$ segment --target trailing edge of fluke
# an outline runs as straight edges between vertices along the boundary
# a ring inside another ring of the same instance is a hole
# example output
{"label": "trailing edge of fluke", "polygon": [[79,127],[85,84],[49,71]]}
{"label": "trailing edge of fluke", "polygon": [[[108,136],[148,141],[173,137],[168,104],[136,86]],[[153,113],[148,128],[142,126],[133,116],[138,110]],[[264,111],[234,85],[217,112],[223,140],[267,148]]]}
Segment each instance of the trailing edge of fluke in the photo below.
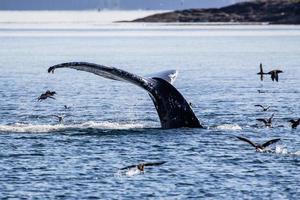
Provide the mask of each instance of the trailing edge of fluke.
{"label": "trailing edge of fluke", "polygon": [[71,68],[92,73],[109,79],[131,83],[140,87],[147,91],[149,95],[154,103],[156,109],[161,123],[161,127],[165,129],[185,127],[194,128],[203,128],[199,121],[192,110],[189,104],[182,95],[172,84],[175,80],[177,76],[178,72],[175,70],[169,70],[165,71],[155,74],[153,74],[148,77],[142,77],[132,73],[117,68],[100,65],[92,63],[82,62],[69,62],[52,66],[48,70],[49,74],[50,72],[54,73],[54,70],[60,68]]}

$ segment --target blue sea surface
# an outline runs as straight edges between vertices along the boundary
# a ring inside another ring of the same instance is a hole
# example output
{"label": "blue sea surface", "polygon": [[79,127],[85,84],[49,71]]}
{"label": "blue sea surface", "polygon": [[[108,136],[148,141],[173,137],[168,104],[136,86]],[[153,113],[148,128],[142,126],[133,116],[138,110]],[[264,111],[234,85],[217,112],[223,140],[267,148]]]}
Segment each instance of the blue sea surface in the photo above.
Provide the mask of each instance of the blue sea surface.
{"label": "blue sea surface", "polygon": [[[77,29],[60,27],[55,29],[37,28],[0,28],[0,199],[197,199],[298,199],[300,195],[300,128],[292,130],[288,120],[300,118],[300,26],[247,25],[155,24],[118,24],[116,25]],[[146,92],[133,85],[107,79],[85,72],[68,69],[57,69],[53,75],[46,72],[49,66],[68,61],[85,61],[120,68],[141,76],[169,69],[178,69],[179,75],[174,85],[193,106],[193,110],[205,128],[201,129],[182,128],[166,130],[160,129],[160,122],[152,101]],[[280,142],[271,146],[276,153],[257,153],[252,146],[239,140],[234,136],[243,136],[259,143],[275,138],[281,138]],[[120,173],[119,169],[128,165],[156,161],[167,161],[163,165],[155,167],[145,167],[145,173],[132,176]],[[261,62],[266,72],[276,68],[285,72],[279,75],[279,82],[272,82],[269,75],[261,82],[257,74]],[[55,100],[49,99],[41,102],[37,101],[38,96],[47,90],[56,91]],[[273,128],[267,128],[255,118],[268,118],[274,113]],[[271,109],[264,113],[255,104],[270,105]],[[65,115],[64,121],[61,125],[53,115]],[[65,110],[64,105],[70,106]]]}

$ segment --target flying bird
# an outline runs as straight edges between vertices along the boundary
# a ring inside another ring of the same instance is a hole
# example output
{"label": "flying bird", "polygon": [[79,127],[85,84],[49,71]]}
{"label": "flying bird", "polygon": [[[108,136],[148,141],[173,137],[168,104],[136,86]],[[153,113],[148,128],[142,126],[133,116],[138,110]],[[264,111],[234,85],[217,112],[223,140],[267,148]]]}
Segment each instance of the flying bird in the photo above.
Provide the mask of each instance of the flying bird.
{"label": "flying bird", "polygon": [[64,105],[64,108],[67,110],[71,108],[70,106]]}
{"label": "flying bird", "polygon": [[271,75],[271,77],[272,81],[276,80],[277,83],[279,79],[278,73],[279,75],[279,73],[283,73],[283,71],[282,70],[273,70],[267,73]]}
{"label": "flying bird", "polygon": [[61,123],[62,123],[64,119],[64,116],[54,115],[50,115],[57,118],[60,124]]}
{"label": "flying bird", "polygon": [[264,75],[268,74],[263,72],[263,67],[261,62],[260,64],[260,72],[256,73],[259,75],[260,75],[260,80],[263,81],[263,79]]}
{"label": "flying bird", "polygon": [[248,143],[256,149],[256,151],[261,152],[265,152],[269,150],[270,149],[267,149],[268,146],[277,142],[281,139],[279,138],[270,140],[262,144],[257,144],[249,140],[249,139],[237,136],[236,137],[240,140]]}
{"label": "flying bird", "polygon": [[297,127],[300,123],[300,118],[297,120],[292,120],[294,119],[288,121],[291,123],[292,128],[297,128]]}
{"label": "flying bird", "polygon": [[260,121],[264,123],[266,125],[264,126],[271,127],[272,123],[272,120],[274,116],[274,112],[271,117],[269,119],[265,119],[259,118],[255,120]]}
{"label": "flying bird", "polygon": [[38,97],[38,101],[47,100],[45,99],[50,98],[55,99],[53,96],[57,93],[54,91],[50,92],[52,91],[47,90],[46,92],[40,95],[40,97]]}
{"label": "flying bird", "polygon": [[144,167],[147,166],[159,166],[165,163],[166,163],[166,161],[162,161],[160,162],[155,162],[141,163],[137,165],[132,165],[119,169],[121,170],[125,170],[136,169],[140,172],[144,172]]}
{"label": "flying bird", "polygon": [[262,111],[267,111],[270,107],[271,106],[265,107],[259,104],[256,104],[255,107],[261,107],[262,109]]}
{"label": "flying bird", "polygon": [[45,94],[49,96],[53,96],[57,93],[54,91],[53,91],[47,90]]}

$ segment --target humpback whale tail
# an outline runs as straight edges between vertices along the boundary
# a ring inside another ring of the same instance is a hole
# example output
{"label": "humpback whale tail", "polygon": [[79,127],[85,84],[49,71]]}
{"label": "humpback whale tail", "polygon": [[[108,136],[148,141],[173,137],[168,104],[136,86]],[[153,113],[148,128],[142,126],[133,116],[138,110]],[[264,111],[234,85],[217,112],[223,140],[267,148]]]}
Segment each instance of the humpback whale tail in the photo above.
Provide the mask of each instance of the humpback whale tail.
{"label": "humpback whale tail", "polygon": [[158,113],[161,124],[161,127],[166,129],[173,128],[187,127],[194,128],[202,128],[202,126],[192,110],[188,103],[178,90],[172,85],[176,78],[177,74],[177,70],[170,70],[162,72],[158,74],[153,75],[150,77],[142,77],[117,68],[94,64],[95,63],[79,62],[70,62],[56,65],[49,68],[48,71],[53,73],[55,69],[60,68],[71,68],[92,73],[109,79],[131,83],[136,85],[142,88],[147,91],[154,103],[156,109]]}

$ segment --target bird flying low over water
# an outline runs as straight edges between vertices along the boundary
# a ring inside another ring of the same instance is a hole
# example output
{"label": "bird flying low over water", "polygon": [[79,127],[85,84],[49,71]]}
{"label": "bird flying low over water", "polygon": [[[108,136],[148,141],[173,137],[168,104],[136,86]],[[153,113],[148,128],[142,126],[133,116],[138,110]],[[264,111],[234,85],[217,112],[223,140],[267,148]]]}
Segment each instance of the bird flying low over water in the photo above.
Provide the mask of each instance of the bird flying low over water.
{"label": "bird flying low over water", "polygon": [[267,73],[271,75],[271,77],[272,81],[276,80],[277,83],[279,79],[278,73],[279,75],[279,73],[283,73],[283,71],[282,70],[273,70]]}
{"label": "bird flying low over water", "polygon": [[271,127],[272,123],[272,120],[274,116],[274,112],[271,117],[269,119],[265,119],[259,118],[255,120],[260,121],[264,123],[266,125],[264,126]]}
{"label": "bird flying low over water", "polygon": [[71,108],[70,106],[64,105],[64,108],[67,110]]}
{"label": "bird flying low over water", "polygon": [[266,148],[268,147],[268,146],[277,142],[281,139],[279,138],[270,140],[262,144],[257,144],[253,142],[246,138],[237,136],[236,137],[240,140],[248,143],[256,149],[256,151],[261,152],[265,152],[271,150]]}
{"label": "bird flying low over water", "polygon": [[178,73],[178,70],[168,70],[158,73],[147,76],[141,76],[128,72],[124,70],[113,67],[109,67],[92,63],[82,62],[70,62],[68,63],[64,63],[52,66],[48,69],[48,73],[53,73],[55,69],[62,68],[71,68],[92,73],[97,75],[111,80],[120,81],[133,84],[147,91],[149,95],[153,102],[158,114],[161,123],[161,127],[165,129],[186,127],[193,128],[203,128],[203,127],[194,113],[191,107],[183,96],[173,85]]}
{"label": "bird flying low over water", "polygon": [[300,117],[298,120],[294,120],[292,119],[288,121],[293,125],[291,125],[293,129],[294,128],[298,128],[297,127],[300,123]]}
{"label": "bird flying low over water", "polygon": [[260,64],[260,72],[256,73],[259,75],[260,75],[260,80],[263,81],[263,79],[264,75],[268,74],[263,72],[263,67],[261,62]]}
{"label": "bird flying low over water", "polygon": [[260,63],[260,72],[259,72],[256,74],[260,75],[260,80],[263,81],[264,75],[271,75],[271,77],[272,81],[276,80],[277,83],[279,79],[278,73],[279,75],[279,73],[283,73],[283,71],[281,70],[276,70],[278,69],[270,71],[267,73],[264,72],[263,69],[262,63]]}
{"label": "bird flying low over water", "polygon": [[155,162],[141,163],[137,165],[132,165],[119,169],[121,170],[125,170],[136,169],[140,172],[144,172],[144,167],[149,166],[159,166],[166,163],[166,161],[163,161],[159,162]]}
{"label": "bird flying low over water", "polygon": [[59,123],[63,122],[64,118],[64,116],[54,115],[50,115],[57,118],[59,122]]}
{"label": "bird flying low over water", "polygon": [[57,93],[54,91],[50,92],[52,91],[47,90],[45,93],[41,94],[39,98],[38,97],[38,101],[41,101],[46,99],[49,98],[55,99],[53,96]]}
{"label": "bird flying low over water", "polygon": [[259,104],[256,104],[255,107],[261,107],[262,109],[262,111],[267,111],[270,107],[271,106],[265,107]]}

